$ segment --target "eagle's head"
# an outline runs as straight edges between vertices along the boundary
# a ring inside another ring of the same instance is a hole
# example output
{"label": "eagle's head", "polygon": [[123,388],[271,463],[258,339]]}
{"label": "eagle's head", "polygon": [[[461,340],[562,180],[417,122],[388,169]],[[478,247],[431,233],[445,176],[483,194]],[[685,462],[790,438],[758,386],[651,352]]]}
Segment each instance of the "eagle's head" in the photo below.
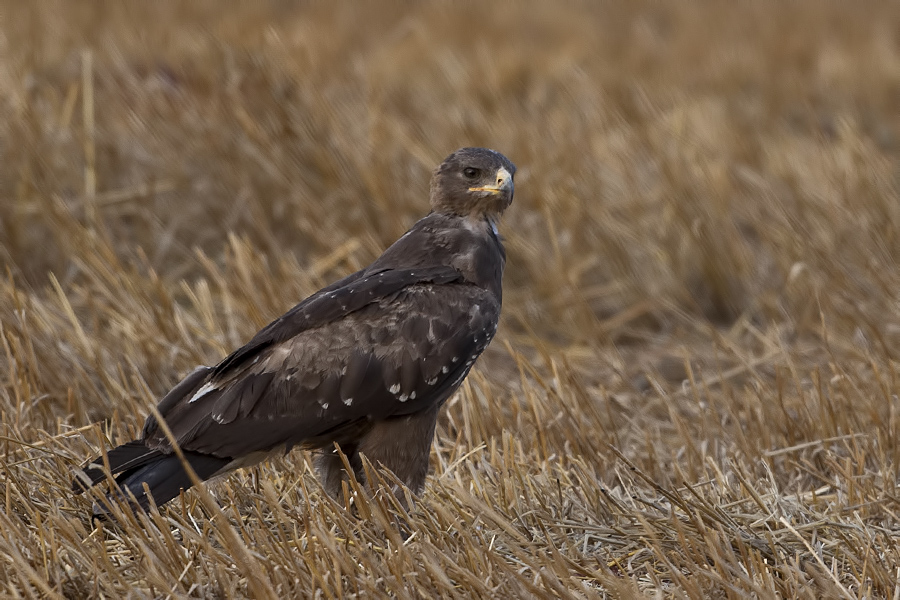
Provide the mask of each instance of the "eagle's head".
{"label": "eagle's head", "polygon": [[495,151],[483,148],[461,148],[450,155],[435,169],[431,183],[431,205],[433,210],[439,213],[480,218],[483,217],[494,218],[500,215],[512,202],[514,190],[513,178],[516,171],[515,165],[503,155]]}

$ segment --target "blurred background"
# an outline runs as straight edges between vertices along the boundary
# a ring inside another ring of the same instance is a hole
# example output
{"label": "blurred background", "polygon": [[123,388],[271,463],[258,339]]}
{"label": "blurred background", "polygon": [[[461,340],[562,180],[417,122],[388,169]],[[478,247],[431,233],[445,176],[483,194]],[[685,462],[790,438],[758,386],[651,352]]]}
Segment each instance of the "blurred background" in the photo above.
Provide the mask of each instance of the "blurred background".
{"label": "blurred background", "polygon": [[[323,281],[369,261],[426,211],[429,171],[453,149],[483,144],[507,154],[519,167],[516,203],[503,226],[511,251],[507,284],[514,311],[540,331],[566,342],[594,342],[600,323],[606,336],[624,334],[630,324],[659,329],[673,309],[725,326],[741,316],[787,320],[791,327],[817,327],[819,307],[806,314],[810,299],[825,285],[869,303],[881,283],[870,265],[893,263],[898,251],[897,159],[900,146],[900,13],[893,3],[872,3],[864,12],[843,2],[741,3],[491,3],[240,3],[224,8],[220,3],[10,2],[0,5],[0,99],[5,117],[0,124],[0,256],[23,281],[42,287],[50,270],[65,284],[78,280],[72,237],[55,224],[61,212],[92,226],[124,261],[140,260],[170,281],[198,273],[193,247],[220,258],[232,232],[271,262],[291,255],[303,266],[354,239],[356,244],[323,275]],[[839,311],[849,309],[831,292],[818,300]]]}
{"label": "blurred background", "polygon": [[[822,0],[735,2],[80,2],[0,0],[0,355],[0,419],[7,437],[32,441],[104,420],[116,442],[137,433],[150,404],[196,364],[213,364],[262,326],[322,285],[366,265],[428,210],[429,173],[447,154],[464,145],[496,148],[518,165],[515,200],[500,226],[509,252],[499,335],[441,421],[435,453],[436,477],[469,450],[482,458],[474,474],[499,466],[477,450],[510,434],[526,445],[505,448],[539,480],[545,470],[585,464],[590,480],[613,486],[623,478],[622,457],[662,485],[733,477],[789,495],[833,484],[839,521],[865,505],[874,524],[891,526],[890,500],[900,461],[900,411],[896,391],[900,325],[900,10],[896,2],[857,3]],[[59,481],[102,442],[72,437],[53,459]],[[885,560],[881,589],[888,591],[900,560]],[[34,479],[31,497],[66,495]],[[619,509],[608,508],[584,518],[599,523]],[[23,525],[22,541],[36,533]]]}

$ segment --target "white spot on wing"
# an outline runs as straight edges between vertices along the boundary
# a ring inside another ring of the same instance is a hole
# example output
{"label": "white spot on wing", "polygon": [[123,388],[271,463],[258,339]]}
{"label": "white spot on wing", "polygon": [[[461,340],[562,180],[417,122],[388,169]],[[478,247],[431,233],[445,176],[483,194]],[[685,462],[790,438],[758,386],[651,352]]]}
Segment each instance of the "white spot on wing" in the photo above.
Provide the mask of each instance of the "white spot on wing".
{"label": "white spot on wing", "polygon": [[449,370],[446,366],[444,366],[441,368],[441,372],[444,374],[447,374]]}
{"label": "white spot on wing", "polygon": [[400,386],[399,384],[395,384],[390,387],[388,391],[392,394],[397,394],[400,390]]}
{"label": "white spot on wing", "polygon": [[437,381],[437,379],[439,378],[436,377],[426,380],[426,384],[429,385],[434,385]]}
{"label": "white spot on wing", "polygon": [[217,389],[216,384],[209,382],[201,387],[191,398],[188,403],[194,403],[205,395]]}
{"label": "white spot on wing", "polygon": [[416,392],[414,391],[412,391],[409,396],[409,399],[414,400],[416,397]]}
{"label": "white spot on wing", "polygon": [[406,394],[401,394],[398,398],[398,399],[401,403],[407,401],[407,399],[410,397]]}
{"label": "white spot on wing", "polygon": [[349,406],[352,404],[353,400],[353,398],[351,397],[349,398],[343,399],[343,403],[348,406]]}

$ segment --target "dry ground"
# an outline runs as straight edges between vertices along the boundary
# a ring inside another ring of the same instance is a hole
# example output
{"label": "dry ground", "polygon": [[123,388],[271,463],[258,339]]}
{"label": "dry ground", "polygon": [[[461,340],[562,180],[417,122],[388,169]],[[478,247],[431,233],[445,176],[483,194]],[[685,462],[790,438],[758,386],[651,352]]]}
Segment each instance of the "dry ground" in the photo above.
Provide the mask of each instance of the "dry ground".
{"label": "dry ground", "polygon": [[[0,417],[0,597],[479,597],[898,598],[900,571],[900,303],[900,9],[897,4],[808,1],[744,3],[304,3],[0,2]],[[324,499],[301,452],[188,493],[146,521],[93,532],[88,517],[91,498],[69,494],[71,469],[102,447],[134,436],[155,399],[195,365],[212,363],[318,286],[366,264],[425,212],[430,168],[462,144],[496,147],[519,164],[516,201],[502,224],[509,253],[504,314],[497,340],[441,417],[426,494],[409,519],[414,535],[403,543],[384,500],[360,500],[360,518]]]}

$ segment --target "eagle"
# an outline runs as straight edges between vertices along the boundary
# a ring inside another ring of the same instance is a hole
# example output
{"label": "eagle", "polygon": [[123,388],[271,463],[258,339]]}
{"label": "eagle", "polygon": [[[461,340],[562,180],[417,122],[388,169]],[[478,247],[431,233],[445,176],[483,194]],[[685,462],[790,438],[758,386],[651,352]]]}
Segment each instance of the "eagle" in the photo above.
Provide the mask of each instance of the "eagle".
{"label": "eagle", "polygon": [[[415,494],[420,495],[428,472],[430,449],[440,408],[457,390],[495,334],[501,310],[502,280],[506,257],[496,224],[513,199],[515,166],[503,154],[484,148],[462,148],[449,155],[433,172],[430,187],[430,211],[370,265],[314,293],[268,325],[215,366],[198,366],[160,400],[156,411],[147,418],[139,438],[119,446],[85,464],[75,475],[72,488],[77,494],[113,476],[116,485],[107,497],[129,499],[134,509],[148,510],[152,501],[160,507],[193,484],[174,448],[173,440],[200,481],[259,463],[273,453],[286,453],[296,447],[315,450],[315,468],[326,492],[339,499],[345,478],[343,452],[358,482],[366,483],[361,456],[390,470]],[[107,510],[95,504],[94,514],[101,517]],[[166,422],[163,429],[155,414]]]}

